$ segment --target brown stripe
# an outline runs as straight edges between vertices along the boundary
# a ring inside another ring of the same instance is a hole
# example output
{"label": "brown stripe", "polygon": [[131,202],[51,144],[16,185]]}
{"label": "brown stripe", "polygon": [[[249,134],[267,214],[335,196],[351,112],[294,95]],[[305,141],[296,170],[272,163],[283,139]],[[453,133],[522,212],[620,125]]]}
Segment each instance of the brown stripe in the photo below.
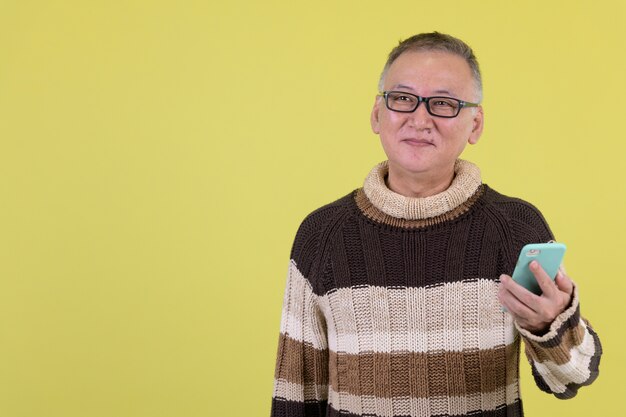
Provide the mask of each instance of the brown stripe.
{"label": "brown stripe", "polygon": [[281,334],[279,345],[279,358],[285,358],[277,363],[275,378],[299,384],[312,383],[319,385],[330,384],[336,392],[344,392],[359,396],[366,395],[387,398],[403,396],[418,398],[427,398],[431,396],[462,396],[479,393],[488,393],[516,382],[518,378],[518,367],[509,365],[517,363],[518,345],[514,344],[493,349],[458,352],[418,353],[383,353],[349,354],[321,351],[305,343],[299,342]]}
{"label": "brown stripe", "polygon": [[519,352],[520,348],[520,343],[517,341],[514,343],[506,346],[506,359],[505,359],[507,368],[506,377],[506,385],[508,386],[518,382],[519,378],[519,364],[520,356]]}
{"label": "brown stripe", "polygon": [[410,220],[393,217],[381,211],[371,203],[364,192],[363,188],[359,188],[356,192],[354,197],[356,203],[359,208],[366,216],[372,220],[397,227],[410,228],[419,228],[437,224],[454,219],[468,211],[471,207],[484,193],[484,185],[481,185],[471,197],[465,202],[454,209],[441,215],[430,218]]}
{"label": "brown stripe", "polygon": [[529,358],[536,362],[542,363],[547,362],[551,362],[560,365],[567,364],[571,359],[571,350],[582,343],[585,335],[585,329],[579,321],[579,324],[573,328],[570,328],[565,331],[562,336],[559,345],[554,347],[543,347],[535,343],[531,340],[525,339],[525,351]]}
{"label": "brown stripe", "polygon": [[278,358],[275,371],[275,378],[302,385],[307,384],[326,385],[328,380],[328,351],[316,349],[309,344],[297,341],[281,333],[279,342],[278,353]]}
{"label": "brown stripe", "polygon": [[347,393],[357,396],[372,396],[382,398],[400,397],[429,398],[436,396],[462,396],[492,392],[516,382],[518,377],[517,361],[507,362],[513,358],[517,358],[518,344],[513,344],[492,349],[458,352],[414,353],[376,353],[352,354],[329,352],[329,366],[330,384],[335,391]]}
{"label": "brown stripe", "polygon": [[481,377],[481,392],[485,393],[494,391],[500,387],[506,386],[506,359],[506,353],[504,348],[499,349],[492,349],[488,351],[481,351],[480,357]]}

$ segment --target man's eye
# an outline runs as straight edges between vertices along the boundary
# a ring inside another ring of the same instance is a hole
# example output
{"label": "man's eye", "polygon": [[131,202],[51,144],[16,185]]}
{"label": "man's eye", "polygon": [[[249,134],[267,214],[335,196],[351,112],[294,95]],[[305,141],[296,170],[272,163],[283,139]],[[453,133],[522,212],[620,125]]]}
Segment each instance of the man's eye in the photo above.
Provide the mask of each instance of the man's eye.
{"label": "man's eye", "polygon": [[402,102],[411,102],[415,100],[410,96],[404,95],[403,95],[397,95],[393,97],[395,101]]}
{"label": "man's eye", "polygon": [[455,105],[453,102],[444,100],[437,100],[432,103],[432,104],[439,107],[455,107]]}

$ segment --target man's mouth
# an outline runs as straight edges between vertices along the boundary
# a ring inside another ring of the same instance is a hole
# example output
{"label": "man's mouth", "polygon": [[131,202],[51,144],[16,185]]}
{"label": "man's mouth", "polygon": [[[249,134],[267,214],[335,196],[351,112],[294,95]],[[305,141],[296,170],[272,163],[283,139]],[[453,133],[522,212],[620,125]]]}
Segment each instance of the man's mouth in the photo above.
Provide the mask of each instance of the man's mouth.
{"label": "man's mouth", "polygon": [[417,139],[409,138],[411,139],[407,139],[403,140],[403,141],[415,146],[426,146],[433,145],[435,144],[431,141],[424,139]]}

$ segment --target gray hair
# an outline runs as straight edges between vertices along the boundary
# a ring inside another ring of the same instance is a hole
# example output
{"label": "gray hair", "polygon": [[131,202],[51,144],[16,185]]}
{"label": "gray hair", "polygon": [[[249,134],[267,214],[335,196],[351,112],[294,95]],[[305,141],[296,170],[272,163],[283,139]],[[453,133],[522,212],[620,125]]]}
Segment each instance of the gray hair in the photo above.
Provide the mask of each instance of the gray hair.
{"label": "gray hair", "polygon": [[379,91],[383,91],[384,85],[384,80],[389,69],[393,62],[403,53],[409,51],[419,52],[420,51],[437,51],[446,52],[463,57],[471,69],[478,98],[479,103],[482,99],[482,80],[478,62],[472,50],[466,43],[459,39],[449,35],[436,32],[430,33],[423,33],[415,35],[399,43],[390,53],[379,80]]}

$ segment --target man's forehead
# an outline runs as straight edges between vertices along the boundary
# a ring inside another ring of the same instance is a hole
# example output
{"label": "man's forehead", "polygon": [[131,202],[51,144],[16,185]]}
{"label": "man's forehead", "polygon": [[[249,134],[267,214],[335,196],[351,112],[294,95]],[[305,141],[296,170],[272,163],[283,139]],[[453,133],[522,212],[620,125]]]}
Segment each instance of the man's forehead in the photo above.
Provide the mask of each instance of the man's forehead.
{"label": "man's forehead", "polygon": [[463,57],[451,53],[439,51],[408,51],[400,55],[391,65],[385,79],[386,89],[404,89],[412,91],[426,87],[430,90],[429,94],[455,94],[466,88],[473,88],[473,79],[470,67]]}
{"label": "man's forehead", "polygon": [[464,57],[454,53],[446,51],[434,50],[407,50],[397,57],[391,65],[392,66],[397,63],[405,61],[409,61],[423,63],[438,61],[446,61],[450,67],[451,66],[470,69],[469,64]]}

